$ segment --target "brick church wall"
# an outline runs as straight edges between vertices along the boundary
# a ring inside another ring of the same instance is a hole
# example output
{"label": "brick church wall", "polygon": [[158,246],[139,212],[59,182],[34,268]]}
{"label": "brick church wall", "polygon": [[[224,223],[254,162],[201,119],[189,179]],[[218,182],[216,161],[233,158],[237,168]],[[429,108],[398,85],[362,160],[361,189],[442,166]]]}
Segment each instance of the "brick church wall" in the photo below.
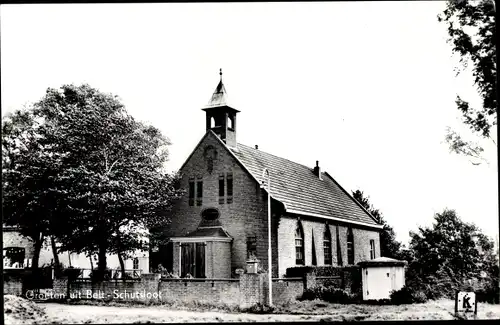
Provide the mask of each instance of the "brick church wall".
{"label": "brick church wall", "polygon": [[[298,217],[284,215],[280,218],[278,230],[279,254],[278,271],[280,275],[284,275],[287,268],[297,266],[295,263],[295,232],[297,225]],[[312,265],[312,236],[313,232],[316,252],[316,260],[318,266],[324,265],[323,237],[326,225],[325,220],[311,219],[300,218],[304,233],[304,243],[305,265]],[[355,264],[359,262],[370,258],[370,242],[371,238],[375,241],[376,257],[380,257],[380,249],[379,232],[374,230],[361,229],[353,227]],[[343,265],[347,265],[347,227],[339,225],[339,235],[341,252]],[[332,265],[338,265],[337,260],[337,254],[336,225],[329,221],[328,226],[330,229],[332,248]]]}
{"label": "brick church wall", "polygon": [[[203,176],[203,206],[189,206],[189,197],[187,192],[176,204],[171,213],[172,222],[165,230],[165,236],[170,237],[182,236],[196,229],[200,223],[202,210],[209,207],[216,207],[220,213],[220,221],[223,227],[234,239],[231,245],[231,270],[233,271],[237,268],[245,269],[247,256],[247,236],[257,236],[257,256],[261,261],[262,266],[267,269],[267,200],[259,186],[212,134],[209,134],[197,148],[181,170],[182,175],[181,184],[182,188],[189,189],[189,176]],[[233,172],[233,202],[229,204],[219,204],[219,173]],[[207,161],[204,155],[205,148],[210,145],[214,147],[217,152],[217,158],[213,163],[212,174],[207,169]],[[174,248],[174,264],[178,257],[178,247]],[[173,271],[178,272],[175,266]]]}

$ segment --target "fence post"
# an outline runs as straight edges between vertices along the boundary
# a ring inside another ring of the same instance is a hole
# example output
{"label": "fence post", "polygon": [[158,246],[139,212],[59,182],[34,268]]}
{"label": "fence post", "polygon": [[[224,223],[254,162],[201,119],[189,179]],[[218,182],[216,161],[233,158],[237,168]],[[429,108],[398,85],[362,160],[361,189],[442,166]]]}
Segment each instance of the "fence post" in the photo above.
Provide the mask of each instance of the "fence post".
{"label": "fence post", "polygon": [[67,299],[69,299],[70,289],[70,284],[67,276],[59,276],[54,278],[53,283],[53,290],[54,296]]}
{"label": "fence post", "polygon": [[146,300],[147,301],[158,301],[159,299],[159,285],[161,274],[151,273],[143,273],[145,274],[141,274],[141,282],[143,282],[143,289],[145,290]]}
{"label": "fence post", "polygon": [[248,308],[254,305],[259,304],[263,304],[266,300],[265,296],[264,283],[266,279],[266,274],[250,273],[245,273],[240,275],[240,308]]}

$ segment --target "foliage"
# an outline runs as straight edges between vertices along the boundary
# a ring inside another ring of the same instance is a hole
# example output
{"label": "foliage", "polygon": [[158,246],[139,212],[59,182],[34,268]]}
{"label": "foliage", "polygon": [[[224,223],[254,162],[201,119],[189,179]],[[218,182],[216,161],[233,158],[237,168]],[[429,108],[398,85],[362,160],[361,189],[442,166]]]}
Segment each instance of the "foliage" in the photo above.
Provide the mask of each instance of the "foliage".
{"label": "foliage", "polygon": [[77,268],[69,267],[62,270],[62,274],[68,278],[68,281],[73,281],[75,280],[82,275],[83,271],[84,270]]}
{"label": "foliage", "polygon": [[[494,0],[483,0],[477,1],[463,0],[461,1],[448,1],[446,8],[442,14],[438,15],[438,21],[442,22],[447,25],[449,37],[448,41],[452,46],[452,52],[459,55],[462,68],[458,68],[459,73],[471,63],[475,86],[482,100],[482,106],[478,108],[472,107],[468,102],[457,95],[456,102],[457,107],[462,114],[464,124],[468,126],[472,132],[482,138],[491,138],[491,129],[497,125],[497,107],[496,84],[497,80],[496,61],[496,41],[495,16],[496,10]],[[481,158],[482,148],[475,143],[464,141],[456,132],[449,130],[446,139],[452,151],[477,158]]]}
{"label": "foliage", "polygon": [[402,289],[391,292],[390,297],[391,303],[396,305],[403,304],[424,303],[428,300],[426,296],[423,292],[415,290],[414,288],[405,285]]}
{"label": "foliage", "polygon": [[430,299],[436,299],[445,297],[453,299],[457,290],[471,289],[477,291],[489,292],[493,297],[494,291],[498,291],[498,275],[498,259],[493,250],[493,242],[473,225],[462,221],[456,214],[454,210],[446,210],[435,215],[435,223],[432,228],[420,228],[418,233],[410,233],[411,238],[410,247],[411,253],[406,256],[409,263],[406,278],[408,287],[422,292]]}
{"label": "foliage", "polygon": [[47,235],[51,233],[56,223],[53,218],[57,204],[57,194],[54,188],[55,179],[62,169],[60,157],[50,152],[50,145],[44,143],[42,127],[33,107],[24,107],[24,109],[16,111],[2,118],[2,194],[3,221],[6,225],[17,226],[20,234],[32,240],[34,244],[34,254],[32,264],[34,268],[38,269],[39,254]]}
{"label": "foliage", "polygon": [[385,221],[380,211],[376,209],[370,204],[368,195],[366,198],[364,194],[361,190],[357,190],[352,192],[353,197],[369,212],[372,214],[379,223],[383,225],[382,233],[381,231],[380,236],[380,240],[381,256],[398,259],[402,257],[400,255],[401,247],[401,243],[396,240],[396,235],[393,228]]}
{"label": "foliage", "polygon": [[297,267],[293,267],[287,268],[286,273],[286,277],[304,277],[308,273],[312,273],[318,276],[341,276],[343,272],[348,267],[330,266],[299,266]]}
{"label": "foliage", "polygon": [[323,286],[316,286],[305,290],[300,300],[312,300],[319,299],[327,302],[343,304],[354,303],[359,299],[358,295],[349,293],[349,292],[343,289],[337,288],[331,286],[327,287]]}
{"label": "foliage", "polygon": [[167,162],[169,141],[154,127],[137,121],[129,115],[115,95],[101,93],[87,85],[64,85],[59,89],[48,89],[46,95],[29,110],[14,113],[12,118],[3,124],[2,144],[8,158],[2,163],[8,180],[1,182],[8,199],[2,202],[8,207],[10,222],[32,230],[33,234],[54,235],[61,245],[60,250],[91,254],[97,251],[99,263],[95,273],[103,275],[106,268],[106,253],[116,253],[126,258],[129,252],[148,249],[148,229],[168,225],[166,213],[173,203],[182,193],[178,188],[178,176],[166,173],[163,163]]}

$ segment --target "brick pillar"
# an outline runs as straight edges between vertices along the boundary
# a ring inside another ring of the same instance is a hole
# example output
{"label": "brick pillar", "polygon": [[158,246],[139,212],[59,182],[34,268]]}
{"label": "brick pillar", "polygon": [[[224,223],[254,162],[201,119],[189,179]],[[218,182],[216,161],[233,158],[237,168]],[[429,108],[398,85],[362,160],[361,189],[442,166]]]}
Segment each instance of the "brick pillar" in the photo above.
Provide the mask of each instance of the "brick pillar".
{"label": "brick pillar", "polygon": [[310,273],[306,273],[304,277],[304,290],[306,290],[316,286],[316,275],[312,272],[308,272]]}
{"label": "brick pillar", "polygon": [[158,301],[159,299],[159,284],[161,275],[159,274],[151,273],[141,274],[141,280],[146,297],[145,298],[146,301]]}
{"label": "brick pillar", "polygon": [[66,276],[62,276],[54,278],[53,283],[53,292],[54,296],[59,297],[62,299],[64,297],[69,300],[69,284],[68,277]]}
{"label": "brick pillar", "polygon": [[266,274],[258,274],[246,273],[240,275],[240,308],[248,308],[254,305],[259,304],[263,305],[267,299],[264,295],[268,292],[264,288],[264,282],[267,278]]}

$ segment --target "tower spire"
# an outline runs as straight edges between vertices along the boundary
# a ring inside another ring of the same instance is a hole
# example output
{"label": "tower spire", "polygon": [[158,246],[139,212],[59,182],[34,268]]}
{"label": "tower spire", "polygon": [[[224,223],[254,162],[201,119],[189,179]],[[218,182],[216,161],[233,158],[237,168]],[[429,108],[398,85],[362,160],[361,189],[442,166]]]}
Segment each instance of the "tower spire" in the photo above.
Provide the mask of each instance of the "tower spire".
{"label": "tower spire", "polygon": [[236,116],[239,111],[229,106],[227,99],[227,94],[222,79],[222,68],[219,69],[220,80],[209,102],[203,109],[206,113],[206,130],[212,130],[227,146],[236,148]]}

